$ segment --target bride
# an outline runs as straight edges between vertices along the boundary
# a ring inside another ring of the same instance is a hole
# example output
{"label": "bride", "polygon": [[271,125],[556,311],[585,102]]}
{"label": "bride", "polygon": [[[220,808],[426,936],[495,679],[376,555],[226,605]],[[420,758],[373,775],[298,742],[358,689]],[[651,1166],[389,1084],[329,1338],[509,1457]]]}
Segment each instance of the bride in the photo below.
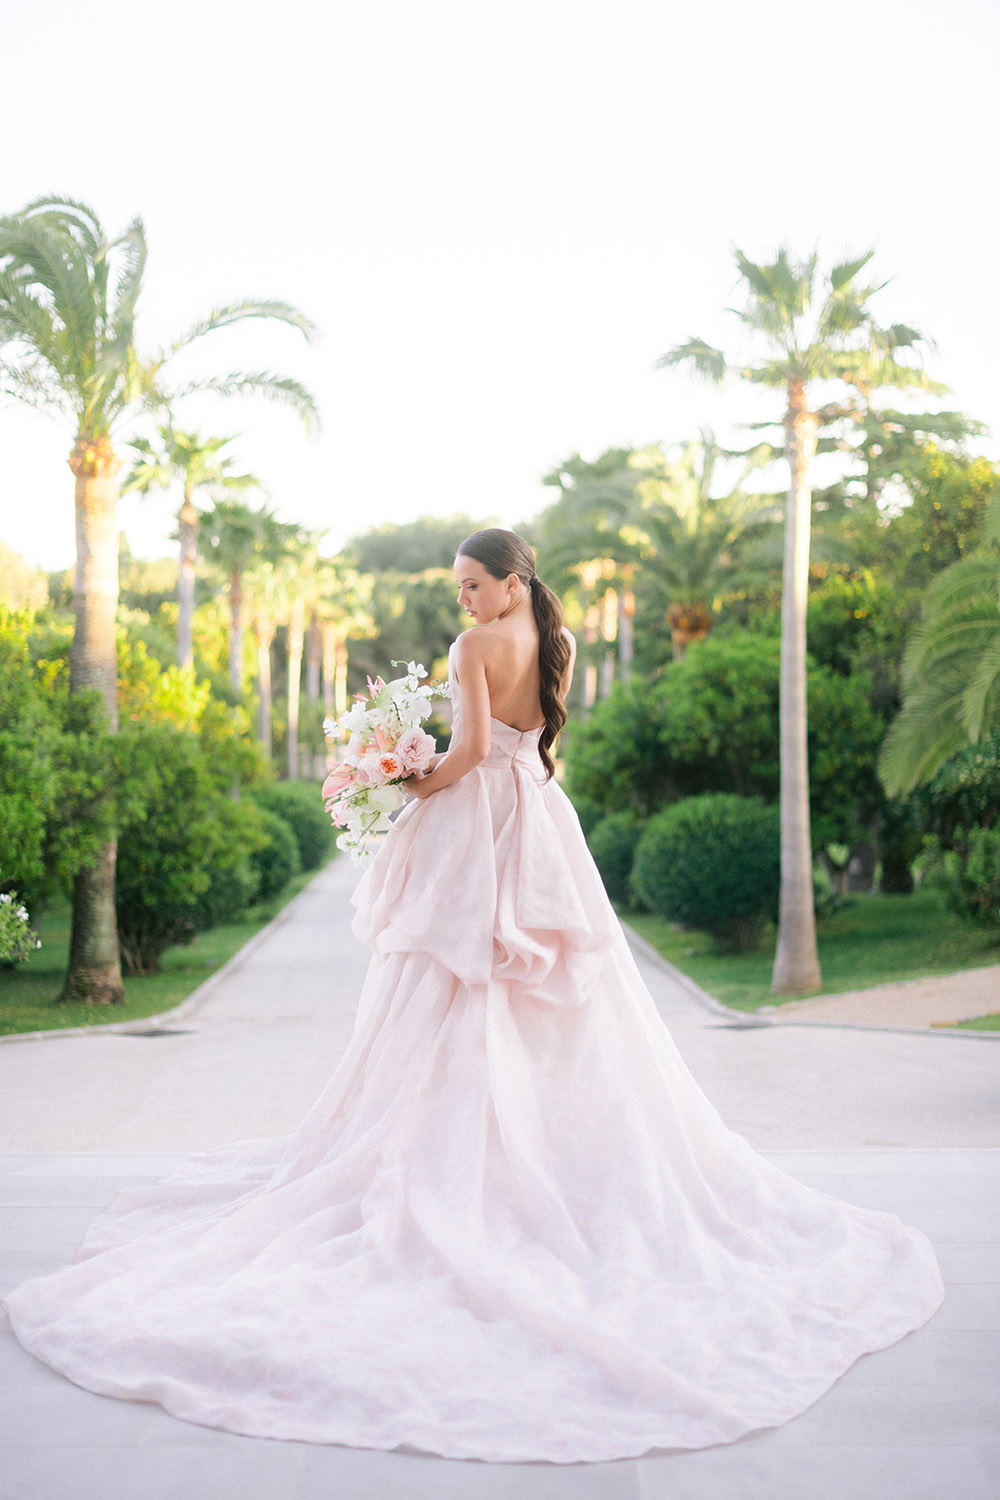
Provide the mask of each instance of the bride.
{"label": "bride", "polygon": [[724,1443],[801,1414],[863,1353],[884,1348],[928,1321],[945,1294],[929,1240],[891,1214],[866,1210],[804,1186],[756,1154],[722,1119],[690,1075],[638,974],[569,802],[550,774],[574,658],[557,599],[536,577],[531,549],[513,533],[493,528],[466,539],[455,562],[460,600],[479,627],[459,636],[449,658],[455,710],[452,746],[423,778],[356,889],[354,931],[374,949],[350,1046],[327,1088],[292,1137],[230,1145],[193,1157],[161,1184],[122,1194],[91,1227],[71,1266],[18,1287],[4,1302],[23,1346],[80,1385],[112,1397],[157,1402],[179,1418],[240,1433],[386,1449],[404,1444],[454,1459],[584,1461]]}

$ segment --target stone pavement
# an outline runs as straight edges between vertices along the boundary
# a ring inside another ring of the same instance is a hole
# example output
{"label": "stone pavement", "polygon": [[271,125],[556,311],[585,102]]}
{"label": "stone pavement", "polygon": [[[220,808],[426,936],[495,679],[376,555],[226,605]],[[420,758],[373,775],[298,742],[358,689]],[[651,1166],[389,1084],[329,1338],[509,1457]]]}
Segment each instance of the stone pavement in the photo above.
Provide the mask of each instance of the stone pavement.
{"label": "stone pavement", "polygon": [[[732,1128],[783,1169],[825,1192],[894,1213],[925,1230],[935,1243],[949,1295],[930,1323],[887,1350],[863,1357],[812,1408],[787,1425],[720,1447],[596,1465],[490,1465],[240,1437],[177,1421],[155,1406],[111,1400],[80,1390],[23,1352],[3,1318],[0,1330],[0,1500],[322,1500],[641,1500],[967,1500],[996,1500],[1000,1485],[1000,1036],[816,1024],[765,1024],[714,1007],[639,949],[640,968],[687,1063]],[[332,864],[226,966],[171,1016],[95,1034],[17,1041],[0,1047],[0,1234],[0,1289],[69,1261],[88,1221],[123,1185],[154,1179],[186,1153],[234,1139],[282,1134],[293,1129],[326,1080],[348,1036],[366,956],[348,933],[349,864]]]}

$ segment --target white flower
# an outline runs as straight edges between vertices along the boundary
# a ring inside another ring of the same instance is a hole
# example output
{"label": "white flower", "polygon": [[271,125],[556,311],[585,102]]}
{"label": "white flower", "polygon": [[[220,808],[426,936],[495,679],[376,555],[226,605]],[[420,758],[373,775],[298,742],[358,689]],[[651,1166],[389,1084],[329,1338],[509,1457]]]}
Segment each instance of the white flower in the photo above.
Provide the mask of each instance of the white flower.
{"label": "white flower", "polygon": [[369,793],[367,800],[370,806],[377,808],[380,813],[388,813],[394,811],[401,806],[404,800],[404,796],[399,786],[393,785],[387,785],[373,790]]}
{"label": "white flower", "polygon": [[10,893],[0,893],[0,903],[5,904],[10,904],[12,900]]}
{"label": "white flower", "polygon": [[340,725],[345,729],[351,732],[363,731],[368,725],[368,710],[365,703],[359,701],[340,717]]}

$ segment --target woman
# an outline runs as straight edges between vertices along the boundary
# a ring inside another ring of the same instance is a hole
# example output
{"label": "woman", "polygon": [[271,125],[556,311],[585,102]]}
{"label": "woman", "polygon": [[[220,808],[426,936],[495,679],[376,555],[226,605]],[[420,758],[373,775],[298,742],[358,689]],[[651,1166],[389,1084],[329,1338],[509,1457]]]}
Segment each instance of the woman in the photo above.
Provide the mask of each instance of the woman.
{"label": "woman", "polygon": [[536,578],[531,550],[513,533],[492,529],[466,539],[455,562],[461,601],[480,628],[461,635],[450,655],[455,714],[452,747],[425,776],[357,888],[355,929],[374,949],[351,1044],[334,1078],[295,1136],[206,1152],[156,1188],[123,1195],[92,1228],[74,1266],[20,1287],[6,1303],[24,1345],[86,1387],[120,1397],[157,1401],[177,1416],[242,1433],[384,1448],[405,1444],[454,1458],[572,1461],[633,1457],[655,1447],[703,1447],[786,1421],[813,1403],[862,1353],[885,1347],[926,1322],[944,1297],[931,1244],[893,1215],[862,1209],[805,1187],[761,1158],[723,1122],[686,1069],[637,972],[567,799],[552,779],[551,745],[562,723],[574,652],[555,598]]}

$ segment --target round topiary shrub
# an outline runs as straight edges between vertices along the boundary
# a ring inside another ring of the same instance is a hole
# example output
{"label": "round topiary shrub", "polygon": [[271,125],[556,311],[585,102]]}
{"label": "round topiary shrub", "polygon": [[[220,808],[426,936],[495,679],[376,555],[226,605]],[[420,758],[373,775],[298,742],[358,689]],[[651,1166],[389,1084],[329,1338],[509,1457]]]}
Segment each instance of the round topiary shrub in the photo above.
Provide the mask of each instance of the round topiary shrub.
{"label": "round topiary shrub", "polygon": [[257,898],[259,885],[259,874],[250,858],[245,857],[237,862],[212,868],[209,886],[199,899],[197,909],[197,924],[200,930],[207,930],[236,920]]}
{"label": "round topiary shrub", "polygon": [[713,793],[684,800],[666,808],[649,821],[639,841],[632,877],[636,893],[649,909],[665,918],[711,934],[721,947],[748,949],[755,947],[765,922],[777,914],[780,879],[780,816],[777,807],[726,793]]}
{"label": "round topiary shrub", "polygon": [[606,809],[588,795],[581,794],[570,797],[584,835],[588,840],[593,829],[606,815]]}
{"label": "round topiary shrub", "polygon": [[643,828],[632,812],[619,812],[604,818],[595,824],[588,835],[588,843],[610,899],[626,905],[632,904],[634,897],[629,882],[637,847]]}
{"label": "round topiary shrub", "polygon": [[249,857],[259,879],[259,899],[265,901],[280,893],[291,879],[302,872],[298,845],[293,830],[282,816],[261,807],[260,821],[269,841]]}
{"label": "round topiary shrub", "polygon": [[264,786],[254,791],[254,798],[260,807],[277,814],[290,826],[297,842],[302,871],[317,869],[334,847],[332,822],[323,805],[318,783],[302,781],[295,782],[283,781]]}

